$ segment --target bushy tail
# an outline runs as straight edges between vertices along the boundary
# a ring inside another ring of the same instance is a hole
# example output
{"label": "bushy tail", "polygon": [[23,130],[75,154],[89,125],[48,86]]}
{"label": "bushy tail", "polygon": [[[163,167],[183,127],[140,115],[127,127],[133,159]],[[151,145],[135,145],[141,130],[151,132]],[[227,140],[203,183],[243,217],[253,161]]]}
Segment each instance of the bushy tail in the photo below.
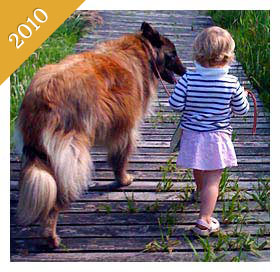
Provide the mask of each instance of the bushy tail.
{"label": "bushy tail", "polygon": [[74,132],[71,132],[65,135],[61,133],[53,134],[46,130],[42,136],[44,148],[45,148],[49,157],[57,183],[58,193],[57,201],[60,207],[66,207],[73,201],[79,198],[80,194],[86,189],[91,176],[91,169],[92,165],[88,145],[89,147],[88,139],[85,135]]}
{"label": "bushy tail", "polygon": [[38,220],[44,222],[47,218],[49,213],[53,207],[65,208],[73,201],[77,199],[86,187],[91,175],[91,160],[86,137],[72,133],[66,134],[59,133],[53,134],[47,130],[42,133],[42,143],[48,158],[50,170],[47,165],[39,165],[37,159],[25,162],[26,167],[24,168],[20,187],[20,195],[18,213],[19,223],[26,225]]}
{"label": "bushy tail", "polygon": [[48,215],[51,210],[55,205],[57,196],[57,186],[55,181],[53,177],[47,169],[42,163],[40,159],[36,158],[30,158],[27,154],[25,165],[23,169],[20,184],[20,188],[19,201],[18,205],[17,214],[18,222],[23,225],[28,225],[38,220],[41,221],[46,221]]}

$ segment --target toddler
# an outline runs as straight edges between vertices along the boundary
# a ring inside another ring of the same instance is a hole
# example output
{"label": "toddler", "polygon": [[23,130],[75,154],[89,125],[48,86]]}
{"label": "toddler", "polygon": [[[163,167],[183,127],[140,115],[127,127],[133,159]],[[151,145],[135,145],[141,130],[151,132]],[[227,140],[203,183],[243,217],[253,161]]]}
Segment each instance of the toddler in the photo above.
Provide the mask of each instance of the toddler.
{"label": "toddler", "polygon": [[211,217],[215,207],[219,191],[219,185],[222,172],[225,167],[230,167],[237,166],[237,161],[235,152],[231,138],[232,129],[230,125],[230,120],[233,113],[240,115],[246,114],[249,109],[249,104],[247,100],[247,93],[241,85],[236,77],[228,74],[230,64],[234,59],[234,51],[235,43],[228,31],[215,26],[203,30],[196,38],[193,46],[195,65],[195,71],[189,71],[183,76],[179,80],[172,95],[169,99],[169,104],[174,110],[182,112],[180,126],[183,130],[177,164],[180,167],[193,169],[193,173],[197,189],[200,194],[200,212],[196,225],[192,230],[196,233],[203,236],[207,236],[212,233],[219,231],[220,225],[217,219]]}

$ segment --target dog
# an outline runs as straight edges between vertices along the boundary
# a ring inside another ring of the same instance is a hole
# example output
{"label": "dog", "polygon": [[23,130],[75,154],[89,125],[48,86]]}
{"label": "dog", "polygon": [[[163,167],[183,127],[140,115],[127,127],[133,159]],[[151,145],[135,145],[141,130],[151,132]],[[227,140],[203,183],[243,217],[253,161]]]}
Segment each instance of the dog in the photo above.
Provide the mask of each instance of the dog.
{"label": "dog", "polygon": [[87,182],[91,179],[92,163],[89,151],[94,144],[105,145],[108,149],[108,160],[114,172],[116,182],[121,186],[127,186],[133,181],[133,177],[127,173],[128,158],[134,149],[140,123],[149,111],[151,101],[156,97],[159,75],[169,83],[174,84],[174,73],[182,77],[186,70],[178,56],[174,44],[167,38],[162,35],[148,23],[143,22],[139,31],[133,34],[125,35],[117,39],[103,42],[97,45],[93,51],[85,52],[68,56],[59,63],[46,65],[35,74],[25,94],[19,113],[17,124],[18,135],[22,138],[22,167],[19,185],[19,201],[17,211],[18,222],[22,225],[28,225],[34,222],[39,222],[43,228],[42,236],[48,239],[52,247],[59,247],[60,239],[56,232],[56,226],[59,212],[67,207],[80,196],[87,187]]}

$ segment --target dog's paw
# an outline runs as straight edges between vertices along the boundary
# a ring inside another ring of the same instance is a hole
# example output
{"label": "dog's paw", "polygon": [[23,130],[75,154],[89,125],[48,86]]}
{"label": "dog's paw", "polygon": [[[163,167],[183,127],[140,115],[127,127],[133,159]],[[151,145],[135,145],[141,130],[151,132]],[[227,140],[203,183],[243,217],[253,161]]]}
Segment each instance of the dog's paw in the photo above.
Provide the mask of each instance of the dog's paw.
{"label": "dog's paw", "polygon": [[123,186],[127,186],[131,184],[133,182],[134,178],[133,176],[129,174],[125,174],[125,176],[118,182]]}
{"label": "dog's paw", "polygon": [[54,237],[48,237],[47,239],[49,247],[54,249],[59,248],[59,247],[61,243],[61,238],[57,235]]}

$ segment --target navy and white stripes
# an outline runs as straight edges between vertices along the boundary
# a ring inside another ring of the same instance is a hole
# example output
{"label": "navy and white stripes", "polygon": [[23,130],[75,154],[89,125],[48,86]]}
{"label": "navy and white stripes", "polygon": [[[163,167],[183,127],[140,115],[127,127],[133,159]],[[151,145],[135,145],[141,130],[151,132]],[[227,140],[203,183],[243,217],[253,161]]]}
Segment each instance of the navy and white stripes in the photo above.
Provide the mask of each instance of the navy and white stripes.
{"label": "navy and white stripes", "polygon": [[175,90],[169,100],[170,106],[175,110],[183,112],[181,119],[181,127],[197,131],[212,131],[216,130],[223,131],[227,131],[231,130],[230,124],[230,120],[232,113],[243,115],[247,113],[249,109],[249,104],[244,94],[244,89],[240,85],[237,78],[231,75],[228,75],[228,67],[224,68],[205,68],[197,64],[196,65],[196,71],[193,72],[189,71],[179,80],[175,87]]}

